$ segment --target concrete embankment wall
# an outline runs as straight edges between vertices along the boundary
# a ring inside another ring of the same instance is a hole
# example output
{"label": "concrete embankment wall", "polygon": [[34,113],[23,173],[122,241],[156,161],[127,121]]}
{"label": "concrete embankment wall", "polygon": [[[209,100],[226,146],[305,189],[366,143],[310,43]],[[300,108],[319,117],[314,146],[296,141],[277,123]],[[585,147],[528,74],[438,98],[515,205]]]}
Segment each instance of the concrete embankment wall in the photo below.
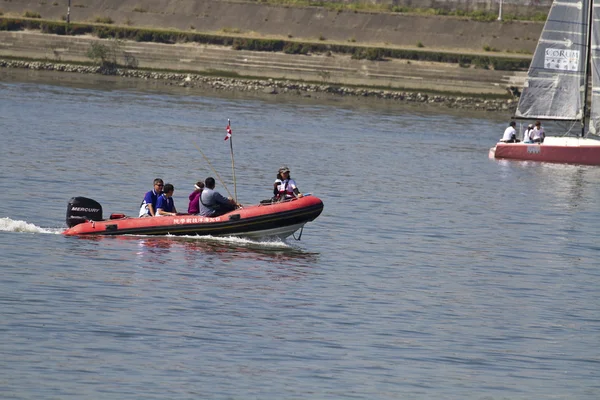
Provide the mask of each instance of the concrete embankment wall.
{"label": "concrete embankment wall", "polygon": [[[510,52],[506,56],[529,58],[534,49],[543,24],[530,22],[479,22],[461,18],[396,14],[362,13],[329,11],[322,8],[297,8],[275,7],[251,3],[238,3],[214,0],[109,0],[89,2],[72,0],[70,18],[72,22],[93,22],[99,18],[110,18],[116,25],[184,30],[213,33],[231,33],[253,37],[274,37],[332,43],[417,49],[418,42],[423,49],[450,52],[492,54],[483,51],[484,46]],[[77,61],[90,62],[87,52],[94,41],[114,49],[117,63],[164,70],[207,71],[224,71],[245,76],[283,78],[335,84],[466,93],[506,94],[506,86],[518,86],[522,73],[459,67],[455,64],[430,63],[401,60],[376,61],[352,60],[349,56],[334,54],[293,55],[243,51],[235,51],[230,48],[191,44],[169,45],[146,43],[108,41],[90,37],[65,37],[24,32],[0,32],[0,56],[22,57],[58,61]],[[6,17],[22,16],[27,11],[40,14],[43,19],[60,20],[66,15],[65,1],[20,0],[0,3],[0,9]]]}
{"label": "concrete embankment wall", "polygon": [[355,60],[346,55],[297,55],[233,50],[227,47],[190,44],[167,45],[150,43],[120,42],[92,37],[69,37],[30,32],[0,32],[0,56],[27,58],[57,62],[91,62],[88,52],[93,43],[101,43],[113,52],[119,65],[126,65],[159,70],[175,70],[205,73],[223,72],[236,73],[245,76],[299,80],[329,84],[352,85],[388,88],[398,90],[422,90],[471,94],[486,94],[505,95],[507,88],[518,74],[505,71],[465,68],[452,64],[398,60],[380,61]]}
{"label": "concrete embankment wall", "polygon": [[[552,3],[552,0],[416,0],[368,0],[369,4],[397,7],[444,10],[450,11],[459,10],[467,12],[478,11],[493,12],[502,15],[511,14],[521,16],[531,16],[540,13],[547,13]],[[327,3],[362,4],[368,2],[364,0],[326,0]],[[249,0],[259,2],[261,0]]]}
{"label": "concrete embankment wall", "polygon": [[[253,3],[242,3],[217,0],[115,0],[93,1],[73,0],[70,15],[71,22],[93,22],[99,18],[110,18],[116,25],[183,30],[188,31],[229,33],[257,37],[276,37],[295,40],[309,40],[314,41],[416,48],[419,43],[424,49],[463,52],[483,52],[485,47],[515,53],[532,53],[544,24],[537,22],[504,22],[500,21],[484,22],[473,21],[465,18],[413,15],[393,13],[369,13],[346,11],[336,11],[313,7],[300,8],[292,7],[277,7]],[[66,16],[66,0],[57,1],[20,0],[0,3],[0,10],[7,16],[23,16],[26,11],[37,13],[44,19],[60,20]]]}

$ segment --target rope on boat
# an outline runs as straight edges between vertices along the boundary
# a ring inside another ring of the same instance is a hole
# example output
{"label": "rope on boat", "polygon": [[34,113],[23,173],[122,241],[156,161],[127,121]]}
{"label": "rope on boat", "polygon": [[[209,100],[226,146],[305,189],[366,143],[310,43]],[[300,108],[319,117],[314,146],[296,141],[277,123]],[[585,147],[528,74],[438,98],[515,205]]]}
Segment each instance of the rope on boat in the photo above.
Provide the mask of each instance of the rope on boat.
{"label": "rope on boat", "polygon": [[303,225],[300,230],[300,233],[298,237],[296,238],[295,234],[292,235],[295,240],[300,241],[301,239],[301,238],[303,231]]}

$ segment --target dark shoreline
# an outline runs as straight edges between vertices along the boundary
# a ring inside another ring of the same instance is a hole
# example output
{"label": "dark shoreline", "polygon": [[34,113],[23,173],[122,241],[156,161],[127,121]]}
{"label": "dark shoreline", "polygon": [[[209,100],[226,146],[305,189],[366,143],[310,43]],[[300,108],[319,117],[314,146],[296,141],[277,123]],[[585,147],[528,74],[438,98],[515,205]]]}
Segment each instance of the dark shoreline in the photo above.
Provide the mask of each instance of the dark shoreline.
{"label": "dark shoreline", "polygon": [[215,91],[257,93],[268,95],[288,95],[306,97],[366,98],[376,100],[382,100],[400,103],[419,104],[430,104],[452,109],[497,112],[512,112],[516,105],[516,99],[485,99],[463,95],[458,96],[389,90],[382,90],[326,84],[305,83],[289,80],[263,79],[250,79],[214,77],[190,73],[157,72],[134,69],[119,68],[109,71],[97,66],[85,66],[76,64],[0,59],[0,68],[74,73],[92,75],[105,75],[126,78],[132,78],[159,82],[166,86],[171,86],[196,89],[209,89]]}

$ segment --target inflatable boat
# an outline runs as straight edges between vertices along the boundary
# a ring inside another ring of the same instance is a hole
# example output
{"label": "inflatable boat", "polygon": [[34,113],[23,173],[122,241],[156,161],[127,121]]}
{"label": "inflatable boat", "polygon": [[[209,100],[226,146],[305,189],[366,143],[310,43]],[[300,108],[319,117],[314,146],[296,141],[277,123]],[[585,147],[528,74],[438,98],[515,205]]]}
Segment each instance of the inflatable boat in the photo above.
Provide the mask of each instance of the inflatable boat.
{"label": "inflatable boat", "polygon": [[216,217],[205,217],[197,215],[182,214],[174,216],[148,217],[139,218],[114,213],[107,219],[103,219],[101,205],[93,199],[82,197],[71,198],[68,204],[66,223],[68,227],[62,234],[70,236],[79,235],[197,235],[232,236],[259,239],[277,238],[283,239],[303,228],[306,223],[315,220],[321,213],[324,206],[322,201],[315,196],[306,195],[301,198],[282,202],[246,206]]}

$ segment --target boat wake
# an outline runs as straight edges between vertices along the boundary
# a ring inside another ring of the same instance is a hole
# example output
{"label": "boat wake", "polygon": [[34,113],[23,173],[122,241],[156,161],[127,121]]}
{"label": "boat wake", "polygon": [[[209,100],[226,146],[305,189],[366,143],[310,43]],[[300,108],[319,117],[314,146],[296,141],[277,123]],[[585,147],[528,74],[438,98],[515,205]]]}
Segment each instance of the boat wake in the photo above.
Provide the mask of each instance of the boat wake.
{"label": "boat wake", "polygon": [[[161,237],[172,239],[192,241],[198,241],[218,243],[225,243],[242,246],[246,246],[250,247],[255,246],[271,248],[277,248],[286,249],[292,247],[286,242],[279,240],[267,240],[261,241],[244,238],[234,237],[220,237],[208,235],[195,235],[179,236],[167,234]],[[28,222],[20,220],[14,220],[6,217],[0,218],[0,232],[38,233],[51,234],[61,234],[65,228],[44,228]],[[150,237],[145,235],[125,235],[131,238],[139,238]]]}
{"label": "boat wake", "polygon": [[166,235],[166,237],[188,240],[192,240],[219,243],[226,243],[230,244],[250,247],[254,246],[270,248],[278,248],[287,249],[293,247],[284,241],[276,239],[268,240],[255,240],[231,236],[227,237],[223,237],[208,235],[188,235],[182,236],[170,235]]}
{"label": "boat wake", "polygon": [[0,218],[0,231],[7,232],[34,233],[59,234],[65,229],[63,228],[43,228],[27,222],[19,220],[13,220],[7,217],[2,217],[4,218]]}

